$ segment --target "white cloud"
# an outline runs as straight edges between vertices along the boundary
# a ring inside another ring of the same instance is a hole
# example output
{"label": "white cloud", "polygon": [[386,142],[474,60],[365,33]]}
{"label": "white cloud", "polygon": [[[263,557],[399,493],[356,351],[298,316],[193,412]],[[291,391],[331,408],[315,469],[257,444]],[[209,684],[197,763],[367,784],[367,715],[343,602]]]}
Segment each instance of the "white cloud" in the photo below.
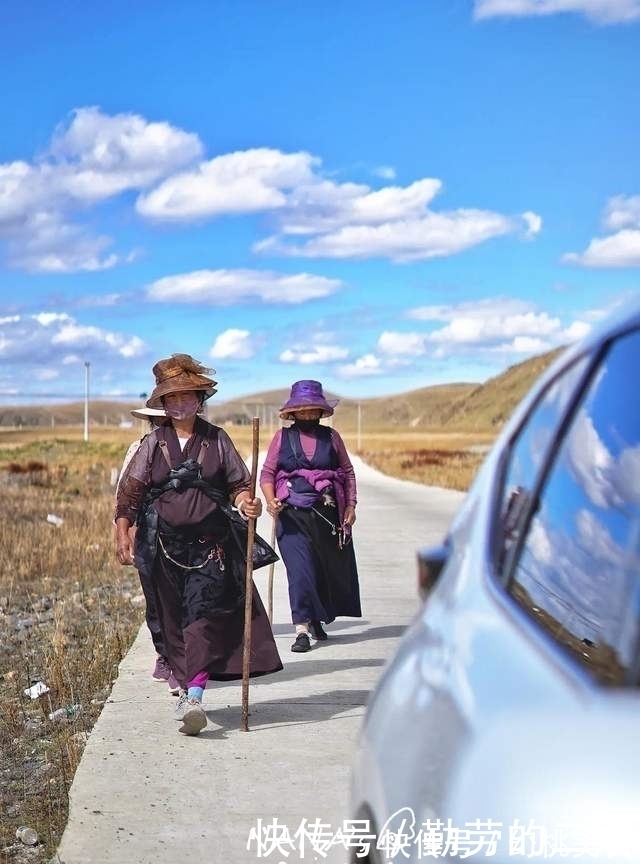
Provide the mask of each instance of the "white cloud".
{"label": "white cloud", "polygon": [[[408,310],[405,314],[415,325],[410,331],[384,329],[379,335],[373,351],[340,368],[337,374],[344,379],[372,375],[405,375],[410,368],[412,376],[427,363],[438,364],[439,369],[454,359],[458,367],[468,369],[469,380],[477,380],[479,368],[496,369],[496,357],[506,358],[508,362],[515,362],[573,342],[588,333],[592,322],[598,318],[596,311],[585,312],[581,319],[564,323],[561,319],[537,308],[533,303],[509,297],[497,297],[471,302],[423,306]],[[432,378],[435,373],[435,366],[429,373]],[[418,321],[424,329],[414,327]]]}
{"label": "white cloud", "polygon": [[489,318],[499,315],[514,315],[528,313],[533,307],[532,303],[515,298],[500,297],[498,298],[487,298],[477,301],[470,301],[457,304],[446,304],[422,306],[408,310],[407,317],[411,319],[427,321],[441,320],[453,320],[457,317],[470,317],[482,319]]}
{"label": "white cloud", "polygon": [[597,507],[619,506],[621,500],[618,492],[611,481],[614,461],[609,451],[599,436],[592,419],[585,409],[581,409],[575,420],[567,441],[567,459],[573,474],[589,499]]}
{"label": "white cloud", "polygon": [[526,227],[525,236],[530,237],[536,236],[540,231],[542,227],[542,218],[537,214],[531,211],[527,211],[522,214],[523,221]]}
{"label": "white cloud", "polygon": [[624,229],[613,235],[602,238],[594,238],[583,253],[567,253],[562,258],[563,262],[594,268],[607,267],[611,268],[640,267],[640,229]]}
{"label": "white cloud", "polygon": [[[405,187],[389,186],[375,191],[365,185],[324,180],[302,185],[292,190],[285,204],[277,214],[279,233],[258,242],[253,247],[254,252],[304,257],[351,258],[385,257],[395,261],[421,260],[452,255],[497,236],[516,232],[532,238],[540,229],[542,221],[538,215],[530,211],[514,217],[472,208],[436,212],[429,207],[442,188],[442,182],[435,178],[423,178]],[[290,238],[306,238],[301,242],[292,242]]]}
{"label": "white cloud", "polygon": [[249,359],[254,355],[255,350],[250,331],[241,329],[230,328],[217,336],[212,347],[209,351],[209,356],[214,359]]}
{"label": "white cloud", "polygon": [[474,0],[474,17],[479,20],[494,17],[515,17],[546,16],[562,13],[580,13],[598,24],[612,24],[633,21],[640,18],[640,0]]}
{"label": "white cloud", "polygon": [[[567,343],[573,343],[578,341],[585,337],[591,329],[590,318],[589,314],[585,314],[584,320],[576,321],[571,322],[568,326],[564,328],[564,336],[566,337]],[[604,317],[605,312],[601,312],[592,320],[596,320],[600,317]]]}
{"label": "white cloud", "polygon": [[629,227],[637,228],[640,227],[640,195],[634,196],[615,196],[609,200],[605,206],[603,221],[604,227],[609,230],[614,231]]}
{"label": "white cloud", "polygon": [[111,238],[104,236],[90,236],[80,227],[64,221],[57,212],[38,212],[26,219],[23,225],[23,230],[18,237],[12,237],[8,244],[8,259],[11,266],[31,272],[50,273],[68,273],[84,271],[91,272],[112,268],[122,260],[117,254],[103,254],[112,243]]}
{"label": "white cloud", "polygon": [[41,180],[40,172],[23,160],[10,163],[0,164],[0,232],[18,228],[31,209],[40,206],[46,193]]}
{"label": "white cloud", "polygon": [[603,214],[602,223],[605,230],[615,232],[604,237],[597,237],[591,240],[584,252],[580,253],[573,252],[567,253],[562,257],[563,262],[594,268],[604,267],[615,268],[640,266],[640,196],[614,196],[606,203]]}
{"label": "white cloud", "polygon": [[[33,320],[44,327],[47,327],[53,324],[62,324],[71,320],[67,314],[61,313],[38,313],[32,316]],[[16,316],[12,319],[15,323],[21,320],[20,316]]]}
{"label": "white cloud", "polygon": [[50,148],[31,164],[23,161],[0,165],[0,226],[13,225],[35,211],[63,213],[79,203],[89,204],[106,199],[127,190],[144,188],[191,162],[201,154],[202,146],[197,136],[175,128],[166,123],[150,123],[135,114],[106,115],[97,108],[80,108],[73,112],[69,124],[58,128],[53,137]]}
{"label": "white cloud", "polygon": [[96,107],[78,109],[71,114],[69,122],[56,130],[49,149],[31,163],[21,161],[0,165],[0,232],[9,242],[8,259],[11,266],[34,272],[65,273],[106,269],[130,258],[103,252],[112,242],[110,237],[93,236],[83,228],[73,224],[73,215],[80,210],[128,190],[144,188],[200,157],[202,146],[197,136],[175,128],[166,123],[150,123],[136,114],[105,115]]}
{"label": "white cloud", "polygon": [[401,355],[419,356],[425,354],[425,334],[415,333],[392,332],[386,331],[379,336],[377,344],[377,349],[383,354],[396,356]]}
{"label": "white cloud", "polygon": [[[592,316],[585,314],[580,321],[572,321],[565,325],[560,318],[539,310],[531,303],[513,298],[489,298],[478,301],[457,304],[416,307],[407,312],[408,319],[425,322],[425,334],[412,334],[415,340],[421,339],[425,351],[440,359],[452,356],[466,350],[517,355],[530,355],[543,352],[555,347],[575,341],[590,330]],[[402,342],[398,335],[397,345],[390,341],[385,342],[388,349],[395,347],[398,354],[402,352]]]}
{"label": "white cloud", "polygon": [[310,180],[313,168],[319,161],[306,152],[287,154],[277,150],[262,148],[221,155],[201,164],[195,170],[178,174],[166,180],[153,190],[139,198],[136,207],[140,214],[151,219],[185,221],[228,214],[250,213],[280,208],[286,204],[286,191]]}
{"label": "white cloud", "polygon": [[369,353],[362,356],[357,359],[353,363],[344,365],[338,368],[337,373],[340,378],[355,378],[372,376],[381,374],[383,370],[380,360],[373,354]]}
{"label": "white cloud", "polygon": [[396,172],[395,168],[391,166],[382,165],[375,168],[372,173],[376,176],[386,180],[394,180],[396,176]]}
{"label": "white cloud", "polygon": [[55,165],[55,174],[62,191],[81,201],[102,200],[129,189],[144,188],[200,157],[202,152],[202,145],[197,135],[176,128],[165,122],[149,122],[137,114],[105,115],[97,106],[74,110],[69,125],[59,127],[53,138],[50,153]]}
{"label": "white cloud", "polygon": [[339,360],[345,359],[349,353],[348,349],[333,345],[327,344],[318,344],[310,347],[307,345],[294,345],[284,350],[279,356],[279,360],[284,363],[298,363],[303,365],[320,364],[332,362]]}
{"label": "white cloud", "polygon": [[258,251],[276,251],[282,254],[313,258],[319,257],[336,258],[361,258],[386,257],[399,262],[422,260],[453,255],[492,238],[510,233],[514,230],[513,221],[504,216],[486,211],[470,210],[460,210],[448,213],[431,213],[420,219],[392,221],[382,225],[350,225],[298,245],[272,240],[256,246]]}
{"label": "white cloud", "polygon": [[542,353],[548,350],[551,346],[549,342],[543,339],[530,336],[516,336],[512,340],[503,342],[497,346],[487,349],[495,353],[518,355],[532,355]]}
{"label": "white cloud", "polygon": [[[137,360],[146,354],[146,346],[139,337],[86,325],[67,314],[43,312],[38,314],[13,316],[3,321],[0,337],[0,394],[13,392],[14,388],[12,382],[18,368],[22,396],[27,396],[39,390],[38,386],[54,381],[60,390],[65,390],[71,398],[80,398],[84,384],[84,362],[91,362],[93,383],[98,386],[115,370],[119,370],[126,390],[131,368],[131,359]],[[46,395],[53,395],[49,388]]]}
{"label": "white cloud", "polygon": [[72,363],[84,362],[88,358],[129,359],[142,356],[146,349],[144,343],[140,338],[81,323],[69,315],[60,313],[42,312],[34,315],[18,315],[2,321],[2,341],[0,345],[0,354],[3,364],[24,363],[30,366],[57,368]]}
{"label": "white cloud", "polygon": [[59,371],[51,368],[46,368],[42,369],[35,369],[34,374],[35,379],[42,382],[46,382],[56,380],[59,376]]}
{"label": "white cloud", "polygon": [[503,341],[512,338],[527,336],[535,338],[557,333],[561,330],[560,320],[549,316],[546,312],[528,312],[524,314],[510,315],[502,315],[486,317],[475,314],[464,315],[463,313],[451,318],[448,324],[427,337],[429,341],[438,342],[473,344],[488,344],[498,340]]}
{"label": "white cloud", "polygon": [[394,221],[419,217],[423,215],[427,206],[441,190],[442,182],[433,178],[423,178],[406,187],[390,186],[375,190],[365,185],[352,183],[339,184],[325,180],[299,186],[291,192],[285,210],[279,215],[281,232],[287,235],[305,235],[331,232],[347,226],[383,225]]}
{"label": "white cloud", "polygon": [[637,507],[640,503],[640,447],[636,446],[623,449],[619,455],[612,473],[612,480],[623,500],[631,503]]}
{"label": "white cloud", "polygon": [[52,346],[76,350],[81,349],[94,351],[97,346],[105,347],[124,358],[132,358],[142,355],[144,348],[144,343],[137,337],[125,337],[121,334],[110,332],[95,326],[83,326],[69,319],[63,322],[51,339]]}
{"label": "white cloud", "polygon": [[147,299],[156,302],[206,303],[215,306],[225,306],[257,299],[270,304],[282,303],[295,304],[332,295],[342,287],[340,280],[304,273],[290,275],[268,271],[239,269],[235,270],[201,270],[162,278],[147,286],[145,292]]}
{"label": "white cloud", "polygon": [[117,293],[109,293],[111,294],[97,295],[88,295],[80,298],[77,304],[78,308],[95,308],[112,307],[118,305],[122,300],[122,295]]}

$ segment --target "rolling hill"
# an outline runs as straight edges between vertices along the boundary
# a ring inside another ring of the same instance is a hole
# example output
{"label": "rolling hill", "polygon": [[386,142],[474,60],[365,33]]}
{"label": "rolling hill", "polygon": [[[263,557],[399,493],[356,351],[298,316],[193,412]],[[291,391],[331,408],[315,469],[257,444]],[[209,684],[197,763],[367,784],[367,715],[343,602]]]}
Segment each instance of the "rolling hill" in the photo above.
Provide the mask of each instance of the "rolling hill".
{"label": "rolling hill", "polygon": [[[421,432],[480,432],[495,433],[504,423],[533,382],[550,364],[563,349],[557,349],[509,367],[506,371],[482,384],[460,383],[430,386],[403,393],[382,397],[357,400],[342,398],[336,410],[336,425],[345,432],[354,431],[361,422],[370,431],[387,432],[395,430]],[[250,423],[253,416],[259,416],[262,424],[273,426],[279,424],[278,409],[289,396],[288,388],[252,394],[234,400],[220,401],[215,397],[207,404],[208,418],[219,425]],[[0,426],[21,427],[47,426],[53,428],[69,425],[82,425],[84,421],[84,404],[79,402],[45,406],[20,405],[0,406]],[[131,421],[129,411],[136,404],[113,401],[96,400],[89,403],[89,421],[91,425],[117,426]],[[340,398],[338,394],[326,392],[327,398]]]}

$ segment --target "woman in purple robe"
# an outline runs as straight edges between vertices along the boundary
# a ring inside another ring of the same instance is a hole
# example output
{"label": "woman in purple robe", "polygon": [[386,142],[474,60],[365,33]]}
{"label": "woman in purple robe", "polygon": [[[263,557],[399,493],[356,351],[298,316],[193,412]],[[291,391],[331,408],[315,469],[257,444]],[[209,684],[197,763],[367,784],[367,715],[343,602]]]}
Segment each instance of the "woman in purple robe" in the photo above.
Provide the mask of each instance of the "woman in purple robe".
{"label": "woman in purple robe", "polygon": [[280,429],[271,442],[260,476],[260,486],[266,500],[268,513],[277,519],[276,536],[279,550],[286,568],[292,621],[296,637],[290,649],[298,654],[311,649],[311,638],[321,642],[329,638],[321,623],[330,624],[338,616],[361,617],[359,583],[351,530],[356,518],[357,491],[355,473],[342,438],[336,430],[320,423],[321,419],[333,415],[335,402],[326,401],[320,381],[304,380],[293,384],[289,399],[281,408],[280,418],[294,421],[291,426]]}

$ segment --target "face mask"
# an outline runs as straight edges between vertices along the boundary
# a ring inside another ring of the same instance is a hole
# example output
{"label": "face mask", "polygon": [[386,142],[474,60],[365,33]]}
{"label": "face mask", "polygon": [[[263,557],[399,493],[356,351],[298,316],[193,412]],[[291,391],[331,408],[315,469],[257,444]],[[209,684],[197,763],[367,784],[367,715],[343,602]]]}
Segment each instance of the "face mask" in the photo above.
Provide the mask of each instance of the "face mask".
{"label": "face mask", "polygon": [[297,419],[294,424],[303,432],[310,432],[315,430],[320,424],[320,419],[307,420]]}
{"label": "face mask", "polygon": [[165,412],[171,419],[181,421],[197,414],[201,404],[199,397],[195,394],[189,393],[185,393],[178,398],[170,399],[165,399]]}

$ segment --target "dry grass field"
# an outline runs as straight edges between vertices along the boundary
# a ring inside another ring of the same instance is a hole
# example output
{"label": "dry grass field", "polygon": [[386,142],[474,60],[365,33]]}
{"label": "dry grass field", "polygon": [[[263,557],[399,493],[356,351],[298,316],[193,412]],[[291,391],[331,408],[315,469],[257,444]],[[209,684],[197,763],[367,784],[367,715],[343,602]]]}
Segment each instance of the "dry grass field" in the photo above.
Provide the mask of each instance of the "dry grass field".
{"label": "dry grass field", "polygon": [[[3,490],[3,518],[0,524],[0,765],[2,776],[0,787],[0,861],[43,860],[54,851],[67,820],[67,793],[85,742],[109,692],[118,665],[134,638],[142,619],[137,573],[131,568],[116,567],[110,526],[113,491],[110,485],[111,466],[119,465],[123,454],[121,444],[93,444],[63,440],[37,441],[0,448],[0,473]],[[15,840],[15,830],[22,824],[37,830],[41,845],[29,850]],[[33,700],[23,691],[39,681],[47,685],[48,692]],[[77,705],[70,720],[49,720],[50,712]]]}
{"label": "dry grass field", "polygon": [[[113,483],[128,444],[146,427],[119,428],[130,406],[94,405],[87,442],[78,406],[57,406],[55,414],[32,408],[6,409],[0,419],[0,478],[4,492],[0,536],[0,864],[50,861],[58,844],[68,816],[68,791],[88,736],[109,693],[120,662],[144,620],[143,599],[135,569],[116,565],[112,524]],[[420,391],[391,399],[341,403],[334,420],[350,451],[389,476],[466,491],[483,458],[483,454],[517,401],[551,357],[514,367],[484,386],[462,385]],[[281,404],[287,393],[266,394],[233,406],[239,420],[249,411],[262,417],[261,449],[265,449],[278,422],[272,403]],[[250,425],[235,425],[228,430],[243,456],[251,452]],[[31,848],[16,839],[16,828],[25,825],[37,830],[39,843]],[[33,699],[24,692],[41,681],[48,691]],[[220,423],[228,407],[219,406],[209,419]],[[63,718],[48,716],[65,708]]]}

